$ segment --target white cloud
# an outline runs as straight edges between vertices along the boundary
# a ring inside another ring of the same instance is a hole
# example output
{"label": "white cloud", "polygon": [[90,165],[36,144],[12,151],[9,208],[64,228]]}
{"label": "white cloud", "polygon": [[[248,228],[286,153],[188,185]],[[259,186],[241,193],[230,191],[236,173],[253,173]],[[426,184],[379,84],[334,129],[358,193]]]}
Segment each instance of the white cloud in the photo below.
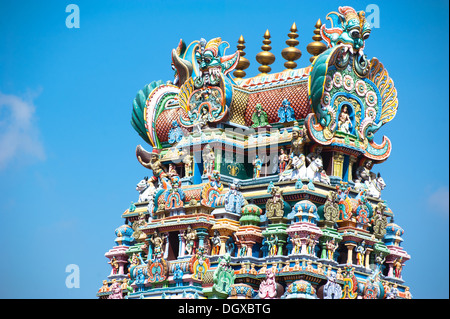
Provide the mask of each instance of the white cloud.
{"label": "white cloud", "polygon": [[32,100],[34,96],[24,98],[14,95],[4,94],[0,91],[0,170],[4,169],[12,162],[20,157],[25,158],[27,163],[32,159],[45,160],[45,155],[44,148],[40,139],[40,133],[35,121],[35,107]]}
{"label": "white cloud", "polygon": [[449,216],[449,188],[448,186],[444,186],[437,189],[431,194],[428,197],[428,204],[430,205],[431,211],[448,218]]}

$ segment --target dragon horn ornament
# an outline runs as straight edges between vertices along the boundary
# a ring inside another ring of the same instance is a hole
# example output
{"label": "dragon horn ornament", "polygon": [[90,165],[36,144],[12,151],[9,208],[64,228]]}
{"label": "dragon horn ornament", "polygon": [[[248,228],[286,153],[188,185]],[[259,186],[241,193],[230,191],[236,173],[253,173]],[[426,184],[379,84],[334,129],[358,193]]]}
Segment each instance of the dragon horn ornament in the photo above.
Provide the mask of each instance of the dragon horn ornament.
{"label": "dragon horn ornament", "polygon": [[217,56],[219,52],[219,46],[222,42],[221,38],[219,37],[217,37],[207,42],[205,47],[205,51],[208,50],[212,51],[214,56]]}
{"label": "dragon horn ornament", "polygon": [[375,57],[370,61],[364,53],[365,41],[369,37],[371,29],[363,11],[356,12],[352,7],[339,7],[338,12],[330,12],[326,17],[331,23],[331,27],[321,26],[320,33],[330,49],[325,51],[314,60],[308,81],[308,88],[311,105],[314,115],[305,118],[308,128],[312,130],[313,139],[320,144],[327,145],[332,142],[338,127],[338,117],[342,111],[341,106],[345,104],[353,117],[352,134],[356,135],[359,144],[367,157],[379,161],[385,160],[390,155],[391,145],[389,139],[385,137],[380,145],[374,143],[374,134],[395,116],[398,106],[397,93],[392,81],[384,67]]}

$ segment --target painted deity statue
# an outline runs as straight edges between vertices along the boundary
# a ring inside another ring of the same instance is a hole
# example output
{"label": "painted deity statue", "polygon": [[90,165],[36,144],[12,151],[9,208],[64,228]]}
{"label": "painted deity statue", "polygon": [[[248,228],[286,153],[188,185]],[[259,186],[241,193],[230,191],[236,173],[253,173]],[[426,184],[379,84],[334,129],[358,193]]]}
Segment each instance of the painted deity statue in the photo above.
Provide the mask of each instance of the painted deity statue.
{"label": "painted deity statue", "polygon": [[362,167],[361,165],[356,171],[355,188],[357,190],[367,189],[367,195],[377,198],[381,198],[381,192],[386,186],[386,184],[380,174],[380,173],[376,174],[371,171],[373,164],[372,160],[367,160]]}
{"label": "painted deity statue", "polygon": [[183,138],[184,134],[183,130],[182,130],[177,121],[173,121],[172,123],[172,127],[169,132],[168,141],[170,144],[174,144],[177,143]]}
{"label": "painted deity statue", "polygon": [[402,264],[403,259],[404,258],[400,257],[396,259],[393,264],[394,270],[394,274],[395,278],[397,278],[401,279],[401,274],[403,266],[403,262]]}
{"label": "painted deity statue", "polygon": [[236,277],[234,270],[230,265],[231,260],[231,256],[229,254],[225,254],[224,256],[219,258],[218,266],[214,272],[213,277],[213,286],[216,291],[223,293],[227,293],[232,284],[233,284]]}
{"label": "painted deity statue", "polygon": [[109,295],[108,299],[123,299],[122,289],[120,283],[114,279],[113,278],[113,282],[110,288],[112,293],[113,294]]}
{"label": "painted deity statue", "polygon": [[261,299],[275,299],[277,296],[277,284],[275,280],[275,275],[272,270],[272,268],[268,268],[266,271],[266,279],[262,281],[259,287],[259,289],[258,294]]}
{"label": "painted deity statue", "polygon": [[145,163],[142,159],[139,154],[138,156],[138,160],[143,166],[152,170],[153,174],[153,175],[150,180],[151,183],[158,181],[161,187],[165,189],[167,189],[168,188],[170,183],[168,174],[166,172],[166,168],[162,165],[160,161],[160,157],[159,153],[152,151],[151,155],[151,159],[149,163]]}
{"label": "painted deity statue", "polygon": [[240,247],[238,255],[239,257],[243,257],[247,256],[248,247],[247,246],[245,243],[241,243],[241,247]]}
{"label": "painted deity statue", "polygon": [[370,182],[371,182],[372,179],[376,178],[376,175],[371,170],[373,166],[373,162],[371,160],[367,160],[364,164],[364,165],[360,167],[356,170],[356,174],[357,180],[361,182],[361,183]]}
{"label": "painted deity statue", "polygon": [[116,275],[114,274],[118,274],[119,266],[118,262],[115,256],[107,263],[110,263],[112,267],[112,271],[111,274]]}
{"label": "painted deity statue", "polygon": [[255,110],[252,116],[252,128],[264,127],[269,125],[268,120],[268,116],[267,114],[260,103],[257,103],[255,107]]}
{"label": "painted deity statue", "polygon": [[175,281],[176,285],[176,287],[180,287],[183,286],[183,276],[184,274],[179,263],[177,263],[176,266],[176,268],[173,275],[173,280]]}
{"label": "painted deity statue", "polygon": [[193,176],[193,158],[190,154],[186,154],[185,156],[184,154],[183,160],[182,160],[184,164],[185,170],[185,177],[189,177]]}
{"label": "painted deity statue", "polygon": [[293,237],[292,242],[294,246],[293,249],[293,254],[300,254],[301,252],[301,248],[302,244],[301,237],[297,234]]}
{"label": "painted deity statue", "polygon": [[270,218],[277,217],[283,217],[284,213],[284,201],[282,193],[283,193],[283,189],[282,189],[278,186],[274,186],[271,190],[271,192],[272,198],[268,199],[266,203],[266,212],[267,218],[272,219]]}
{"label": "painted deity statue", "polygon": [[235,250],[235,242],[232,236],[230,235],[227,240],[225,244],[226,252],[231,255],[233,255]]}
{"label": "painted deity statue", "polygon": [[208,143],[204,148],[203,151],[202,155],[204,168],[204,172],[202,172],[206,175],[211,175],[214,170],[215,166],[215,154],[213,150]]}
{"label": "painted deity statue", "polygon": [[225,210],[230,213],[239,214],[241,213],[241,210],[244,205],[244,197],[240,191],[238,189],[238,181],[234,180],[232,184],[230,184],[230,188],[229,190],[225,195],[224,200],[225,206]]}
{"label": "painted deity statue", "polygon": [[307,253],[310,255],[314,255],[315,253],[315,249],[316,241],[313,235],[308,235],[307,240]]}
{"label": "painted deity statue", "polygon": [[211,237],[211,242],[212,250],[211,255],[217,255],[219,254],[221,245],[220,236],[219,232],[216,230],[214,231],[214,235],[215,236]]}
{"label": "painted deity statue", "polygon": [[317,146],[313,152],[309,153],[306,157],[306,161],[308,165],[307,168],[306,172],[307,178],[310,180],[317,181],[321,182],[324,178],[321,175],[323,171],[323,162],[321,154],[322,150],[322,146]]}
{"label": "painted deity statue", "polygon": [[151,182],[147,176],[136,185],[136,189],[139,193],[138,203],[149,201],[152,197],[156,191],[155,185]]}
{"label": "painted deity statue", "polygon": [[338,130],[345,133],[350,133],[350,131],[352,127],[352,125],[349,114],[348,113],[348,109],[347,105],[343,105],[338,119]]}
{"label": "painted deity statue", "polygon": [[334,253],[336,250],[338,246],[335,242],[333,238],[332,240],[327,241],[326,244],[327,255],[327,259],[332,260],[334,260]]}
{"label": "painted deity statue", "polygon": [[289,100],[288,100],[285,98],[282,102],[282,104],[278,110],[278,112],[279,122],[282,123],[295,121],[295,117],[294,110],[290,104]]}
{"label": "painted deity statue", "polygon": [[278,236],[273,234],[271,234],[269,239],[266,240],[268,247],[269,256],[276,256],[278,251],[278,245],[277,247],[278,241]]}
{"label": "painted deity statue", "polygon": [[367,249],[365,246],[365,242],[364,240],[357,246],[356,251],[357,265],[362,266],[364,266],[364,259],[365,253]]}
{"label": "painted deity statue", "polygon": [[289,157],[285,152],[284,148],[281,148],[280,150],[280,154],[278,158],[279,168],[279,173],[282,174],[285,170],[289,161]]}
{"label": "painted deity statue", "polygon": [[304,151],[304,146],[308,139],[304,129],[300,129],[300,128],[297,122],[294,122],[294,126],[292,130],[292,134],[291,151],[290,156],[291,160],[294,156],[300,156]]}
{"label": "painted deity statue", "polygon": [[261,170],[262,166],[262,162],[258,155],[255,155],[255,158],[252,163],[253,163],[254,170],[253,173],[253,178],[255,179],[260,177]]}
{"label": "painted deity statue", "polygon": [[175,165],[171,163],[172,164],[169,164],[168,174],[170,178],[175,177],[173,176],[178,176],[178,174],[176,170]]}
{"label": "painted deity statue", "polygon": [[186,252],[188,255],[192,255],[194,252],[194,247],[197,236],[196,230],[193,230],[189,224],[186,231],[183,235],[184,240],[185,238],[186,244]]}
{"label": "painted deity statue", "polygon": [[166,238],[166,237],[159,234],[158,234],[157,230],[154,230],[154,232],[150,241],[153,246],[153,258],[156,260],[161,258],[163,254],[164,249],[164,245]]}
{"label": "painted deity statue", "polygon": [[342,295],[342,289],[340,285],[336,282],[337,278],[336,279],[336,274],[332,273],[331,274],[327,276],[328,281],[327,282],[324,286],[323,293],[323,299],[340,299]]}
{"label": "painted deity statue", "polygon": [[386,216],[383,214],[386,208],[385,204],[381,202],[380,202],[375,206],[374,213],[372,219],[373,230],[375,236],[381,238],[386,234],[387,220]]}

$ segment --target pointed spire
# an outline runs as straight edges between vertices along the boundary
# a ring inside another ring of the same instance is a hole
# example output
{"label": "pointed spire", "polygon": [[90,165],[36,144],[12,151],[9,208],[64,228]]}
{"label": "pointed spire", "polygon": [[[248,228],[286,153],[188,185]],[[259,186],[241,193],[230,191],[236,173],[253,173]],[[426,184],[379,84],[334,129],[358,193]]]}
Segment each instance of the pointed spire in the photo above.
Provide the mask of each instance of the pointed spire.
{"label": "pointed spire", "polygon": [[272,48],[270,45],[271,41],[269,40],[271,36],[270,35],[269,30],[266,30],[265,34],[264,35],[263,46],[261,46],[262,51],[257,54],[256,57],[257,62],[261,64],[261,65],[258,69],[261,73],[262,74],[266,74],[270,72],[272,67],[268,66],[273,63],[275,61],[275,57],[273,53],[269,52]]}
{"label": "pointed spire", "polygon": [[243,71],[248,68],[250,64],[250,62],[247,58],[243,57],[247,54],[242,50],[244,50],[246,46],[244,44],[245,42],[243,36],[241,35],[238,41],[238,43],[237,48],[240,54],[239,61],[233,73],[236,79],[244,78],[246,74],[247,73]]}
{"label": "pointed spire", "polygon": [[282,57],[288,61],[284,63],[284,66],[288,69],[293,69],[297,67],[297,63],[293,61],[300,59],[299,58],[301,57],[302,53],[296,46],[300,43],[299,42],[296,38],[298,37],[296,23],[294,22],[290,30],[291,32],[287,34],[289,38],[286,42],[286,44],[290,47],[284,48],[281,53]]}
{"label": "pointed spire", "polygon": [[327,47],[323,42],[319,42],[323,39],[322,38],[320,34],[320,29],[322,25],[322,23],[320,19],[319,18],[315,25],[314,35],[312,38],[314,41],[308,44],[307,47],[307,51],[312,55],[313,55],[310,59],[311,64],[313,62],[315,58],[327,49]]}

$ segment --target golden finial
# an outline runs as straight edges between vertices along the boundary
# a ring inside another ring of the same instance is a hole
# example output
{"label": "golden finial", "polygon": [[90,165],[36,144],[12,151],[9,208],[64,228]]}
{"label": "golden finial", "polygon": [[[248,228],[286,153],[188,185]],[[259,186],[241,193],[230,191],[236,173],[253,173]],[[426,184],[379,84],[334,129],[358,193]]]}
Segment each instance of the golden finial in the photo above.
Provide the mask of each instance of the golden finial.
{"label": "golden finial", "polygon": [[322,38],[320,34],[320,27],[322,26],[322,22],[319,18],[317,22],[315,25],[314,35],[311,39],[315,40],[307,45],[307,51],[312,55],[313,55],[310,59],[311,64],[314,61],[315,57],[319,55],[327,49],[327,47],[323,42],[319,42],[323,39]]}
{"label": "golden finial", "polygon": [[292,32],[288,33],[288,35],[289,39],[285,42],[289,47],[283,49],[281,53],[282,57],[288,61],[284,63],[284,66],[288,69],[293,69],[297,67],[297,63],[293,61],[300,59],[299,58],[301,57],[302,53],[299,49],[295,47],[299,44],[299,42],[296,38],[298,37],[296,23],[294,22],[290,30]]}
{"label": "golden finial", "polygon": [[260,48],[264,51],[259,52],[256,56],[256,61],[262,65],[257,69],[262,73],[260,74],[266,74],[270,72],[272,67],[268,66],[273,63],[275,60],[275,56],[273,53],[269,52],[272,48],[270,45],[271,41],[269,40],[271,36],[270,35],[269,30],[266,30],[265,34],[264,35],[263,46]]}
{"label": "golden finial", "polygon": [[237,48],[240,54],[239,60],[234,72],[233,73],[234,77],[238,79],[245,77],[246,73],[246,72],[242,71],[248,68],[250,64],[250,61],[244,57],[246,54],[243,50],[247,47],[243,44],[245,43],[243,36],[241,35],[238,41],[238,43]]}

